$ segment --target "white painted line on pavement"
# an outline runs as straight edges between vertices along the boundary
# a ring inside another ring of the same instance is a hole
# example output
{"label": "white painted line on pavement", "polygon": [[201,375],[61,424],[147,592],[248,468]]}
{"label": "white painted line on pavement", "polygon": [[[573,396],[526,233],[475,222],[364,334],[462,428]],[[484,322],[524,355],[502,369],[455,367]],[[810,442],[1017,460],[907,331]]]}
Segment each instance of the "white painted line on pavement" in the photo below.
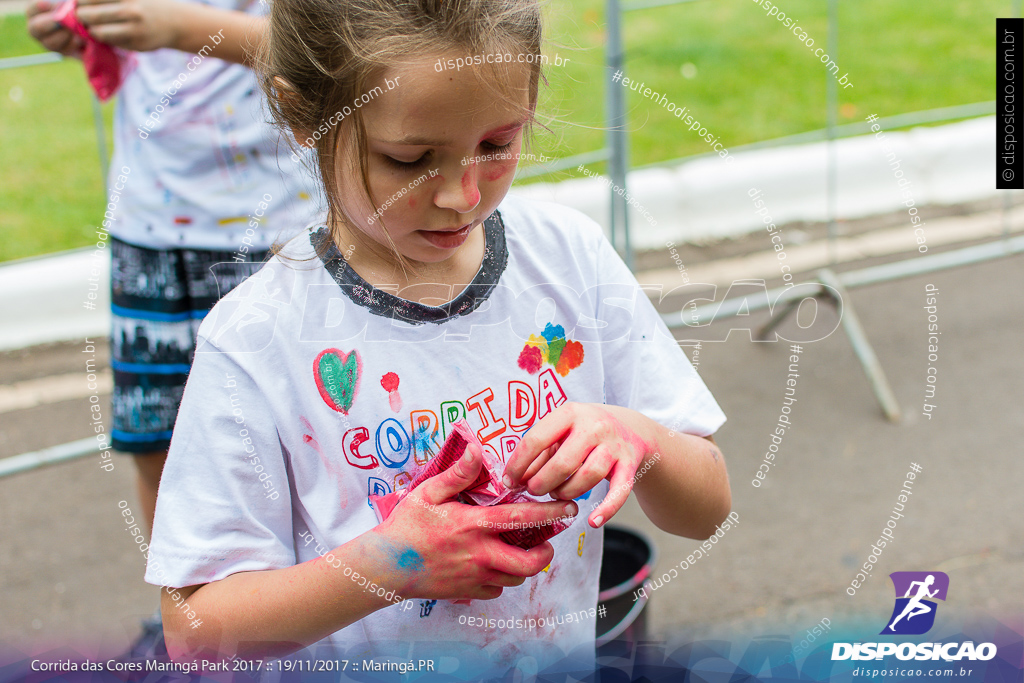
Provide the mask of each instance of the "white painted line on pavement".
{"label": "white painted line on pavement", "polygon": [[79,398],[110,393],[113,389],[112,373],[109,369],[97,373],[96,389],[89,390],[85,373],[71,373],[18,382],[8,385],[0,385],[0,414],[13,411]]}
{"label": "white painted line on pavement", "polygon": [[[742,279],[779,279],[779,262],[774,251],[763,251],[739,257],[695,264],[686,264],[689,282],[723,285]],[[840,237],[836,241],[838,263],[845,263],[871,258],[902,253],[918,253],[913,229],[908,223],[900,227],[879,230],[848,237]],[[998,237],[1002,230],[1002,213],[997,211],[968,216],[955,216],[929,220],[925,229],[929,247],[949,245],[991,237]],[[820,240],[802,245],[786,245],[787,261],[793,272],[808,272],[829,265],[828,241]],[[643,285],[661,285],[666,292],[683,283],[678,269],[674,267],[636,273],[637,281]],[[1010,214],[1011,234],[1024,230],[1024,207],[1016,207]],[[649,296],[660,296],[656,290],[646,290]],[[782,231],[784,240],[787,232],[783,227]]]}
{"label": "white painted line on pavement", "polygon": [[0,478],[10,475],[31,470],[47,465],[76,459],[97,452],[97,440],[93,437],[88,437],[83,439],[49,448],[0,459]]}

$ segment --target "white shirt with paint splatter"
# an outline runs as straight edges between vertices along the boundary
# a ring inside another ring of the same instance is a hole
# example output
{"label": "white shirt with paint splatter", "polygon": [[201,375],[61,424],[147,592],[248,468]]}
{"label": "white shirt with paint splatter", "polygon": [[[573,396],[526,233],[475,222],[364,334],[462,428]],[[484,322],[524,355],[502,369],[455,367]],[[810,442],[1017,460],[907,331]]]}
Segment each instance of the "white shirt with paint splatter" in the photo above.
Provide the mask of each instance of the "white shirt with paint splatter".
{"label": "white shirt with paint splatter", "polygon": [[[137,246],[156,248],[196,248],[235,251],[248,236],[250,250],[266,249],[278,238],[289,238],[314,219],[324,206],[318,184],[307,169],[291,160],[286,138],[269,123],[269,113],[252,69],[217,58],[221,36],[210,35],[202,56],[171,49],[134,53],[136,64],[118,93],[114,119],[114,147],[109,186],[122,188],[102,223],[114,236]],[[205,0],[202,4],[260,15],[270,6],[253,0]]]}
{"label": "white shirt with paint splatter", "polygon": [[[216,581],[237,572],[280,568],[307,561],[364,533],[378,524],[367,497],[406,485],[411,464],[430,460],[453,422],[465,417],[482,441],[504,459],[527,429],[567,400],[628,406],[677,431],[706,436],[716,431],[726,418],[630,273],[590,218],[566,207],[507,197],[498,210],[505,232],[491,224],[485,260],[470,291],[487,293],[455,316],[434,315],[434,322],[418,322],[415,307],[401,307],[405,320],[380,315],[390,296],[380,291],[345,291],[334,277],[356,277],[338,261],[305,260],[288,263],[275,259],[217,304],[200,329],[196,357],[183,398],[161,485],[147,581],[177,587]],[[510,666],[527,651],[544,662],[580,647],[593,653],[595,619],[575,619],[550,627],[527,629],[528,620],[554,619],[596,607],[604,531],[589,528],[586,514],[609,490],[606,480],[579,500],[581,513],[571,527],[551,540],[556,552],[549,568],[493,600],[460,604],[417,600],[415,609],[387,607],[336,633],[323,643],[336,652],[398,653],[415,659],[436,657],[439,640],[472,644],[458,656]],[[313,255],[306,232],[289,245],[288,252],[301,259]],[[510,628],[489,627],[501,620],[511,620]],[[262,471],[254,472],[253,457],[259,457]],[[167,573],[158,577],[154,561]]]}

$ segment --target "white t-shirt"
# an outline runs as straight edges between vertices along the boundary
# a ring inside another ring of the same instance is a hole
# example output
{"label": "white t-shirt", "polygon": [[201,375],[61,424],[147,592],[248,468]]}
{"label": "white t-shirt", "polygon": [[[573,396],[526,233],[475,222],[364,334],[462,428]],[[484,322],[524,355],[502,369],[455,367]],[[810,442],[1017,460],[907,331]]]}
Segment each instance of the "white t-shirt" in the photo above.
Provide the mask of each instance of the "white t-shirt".
{"label": "white t-shirt", "polygon": [[[433,309],[367,286],[334,249],[321,260],[310,245],[317,229],[299,235],[287,248],[293,257],[311,259],[288,264],[276,257],[217,304],[203,323],[160,487],[147,582],[178,587],[216,581],[234,573],[287,567],[317,557],[307,531],[323,549],[337,547],[377,525],[367,494],[387,492],[408,481],[404,470],[441,444],[449,424],[464,416],[487,446],[508,454],[528,427],[566,400],[628,406],[675,430],[705,436],[714,432],[726,418],[630,273],[593,221],[571,208],[508,197],[485,224],[485,259],[473,283],[447,306]],[[550,568],[494,600],[461,605],[441,600],[429,610],[391,605],[330,636],[335,652],[367,642],[371,651],[383,642],[464,641],[501,664],[512,664],[532,640],[546,641],[567,653],[580,646],[594,647],[595,619],[585,618],[543,629],[485,628],[459,623],[459,616],[518,620],[556,618],[596,607],[603,538],[586,520],[593,504],[607,495],[607,480],[578,500],[581,512],[571,527],[551,540],[556,551]],[[263,471],[256,474],[252,457],[259,456]]]}
{"label": "white t-shirt", "polygon": [[[231,251],[239,249],[248,227],[256,233],[248,237],[252,250],[267,249],[277,239],[291,237],[315,218],[325,206],[316,180],[304,164],[294,162],[283,134],[271,125],[265,101],[251,68],[217,58],[221,35],[208,36],[202,56],[171,49],[134,53],[136,64],[119,91],[114,120],[114,151],[109,178],[113,211],[104,224],[113,235],[135,245],[153,248],[198,248]],[[244,0],[204,0],[202,4],[257,15],[265,13],[269,4]]]}

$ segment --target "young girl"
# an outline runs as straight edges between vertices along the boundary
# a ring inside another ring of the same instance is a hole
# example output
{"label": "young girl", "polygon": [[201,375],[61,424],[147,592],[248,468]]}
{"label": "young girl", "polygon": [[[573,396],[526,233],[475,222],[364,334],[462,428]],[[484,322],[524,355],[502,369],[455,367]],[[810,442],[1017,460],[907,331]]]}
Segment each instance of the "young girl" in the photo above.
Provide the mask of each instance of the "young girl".
{"label": "young girl", "polygon": [[[331,209],[327,224],[309,229],[216,306],[203,325],[159,496],[147,581],[182,589],[163,598],[165,632],[171,656],[279,657],[319,642],[336,658],[429,660],[455,652],[465,672],[493,660],[502,671],[528,652],[544,664],[566,652],[594,653],[596,608],[604,525],[618,512],[632,487],[649,520],[668,533],[706,539],[730,509],[726,467],[710,436],[724,421],[723,414],[598,226],[573,209],[506,198],[538,94],[541,33],[537,0],[361,0],[339,3],[297,0],[273,4],[264,83],[276,115],[298,141],[312,144]],[[428,462],[458,420],[465,418],[491,455],[504,459],[506,482],[552,501],[479,508],[452,500],[480,471],[483,452],[475,447],[453,467],[413,490],[380,525],[367,497],[408,486],[411,468]],[[501,542],[502,526],[546,524],[583,508],[569,529],[529,551]],[[475,59],[473,68],[437,71],[437,62]],[[556,627],[529,626],[551,618]]]}

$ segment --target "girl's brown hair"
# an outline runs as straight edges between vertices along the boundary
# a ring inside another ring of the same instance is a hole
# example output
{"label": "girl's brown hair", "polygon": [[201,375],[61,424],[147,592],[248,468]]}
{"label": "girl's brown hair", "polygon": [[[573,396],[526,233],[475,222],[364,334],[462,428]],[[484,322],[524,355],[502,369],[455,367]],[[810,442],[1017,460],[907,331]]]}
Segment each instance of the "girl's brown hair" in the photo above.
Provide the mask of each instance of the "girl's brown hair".
{"label": "girl's brown hair", "polygon": [[[383,71],[403,61],[426,56],[513,54],[513,63],[483,64],[492,70],[489,85],[496,97],[507,100],[513,107],[521,107],[510,86],[510,76],[526,65],[529,69],[530,120],[536,103],[540,78],[541,14],[538,0],[272,0],[269,21],[269,40],[262,42],[257,55],[257,74],[275,122],[301,137],[313,138],[314,162],[328,201],[328,225],[334,229],[344,215],[338,194],[336,150],[357,155],[364,191],[376,206],[368,181],[368,158],[365,129],[360,109],[351,105],[364,95],[382,93]],[[336,125],[324,125],[333,118],[337,120],[346,106],[353,112]]]}

